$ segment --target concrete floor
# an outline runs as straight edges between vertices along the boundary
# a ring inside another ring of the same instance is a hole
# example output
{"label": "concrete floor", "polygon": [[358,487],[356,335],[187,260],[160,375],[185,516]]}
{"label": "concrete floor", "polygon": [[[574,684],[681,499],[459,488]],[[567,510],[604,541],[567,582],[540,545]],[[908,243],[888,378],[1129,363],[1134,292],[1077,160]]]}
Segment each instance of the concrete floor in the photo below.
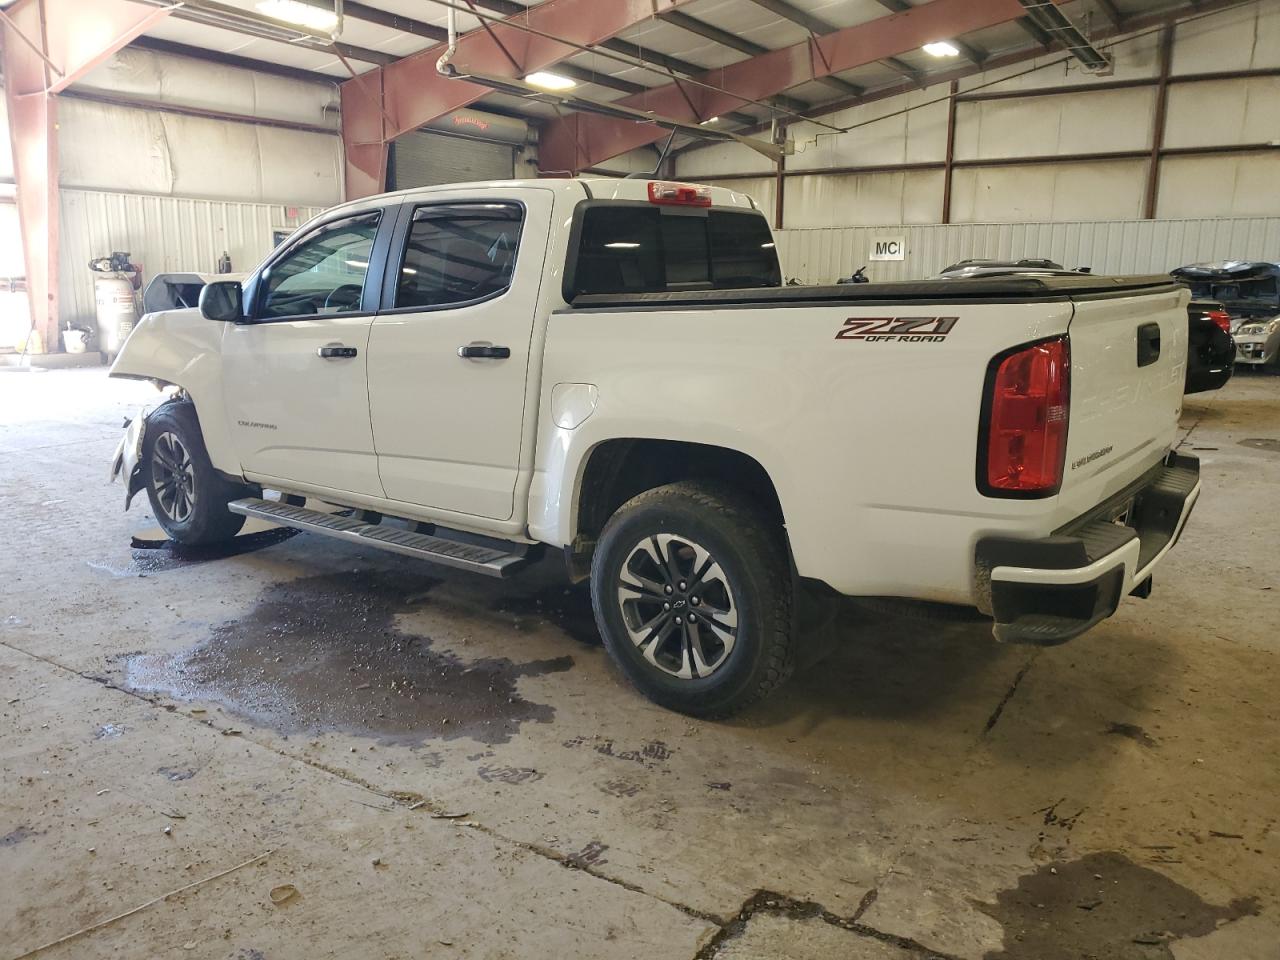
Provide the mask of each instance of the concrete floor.
{"label": "concrete floor", "polygon": [[[997,646],[981,623],[921,623],[849,607],[840,649],[765,705],[730,723],[700,723],[654,708],[626,687],[596,642],[585,595],[566,590],[553,563],[513,583],[493,582],[309,537],[257,536],[257,549],[219,558],[130,549],[130,533],[151,525],[144,505],[121,515],[122,489],[104,482],[122,416],[154,394],[148,386],[106,380],[101,369],[0,374],[0,487],[8,536],[0,564],[0,960],[93,927],[38,957],[320,958],[324,957],[979,958],[1006,960],[1280,958],[1280,707],[1280,499],[1280,378],[1247,375],[1186,405],[1186,446],[1202,457],[1206,490],[1182,542],[1159,572],[1151,601],[1127,600],[1113,620],[1059,649]],[[270,892],[288,884],[298,891],[275,905]]]}

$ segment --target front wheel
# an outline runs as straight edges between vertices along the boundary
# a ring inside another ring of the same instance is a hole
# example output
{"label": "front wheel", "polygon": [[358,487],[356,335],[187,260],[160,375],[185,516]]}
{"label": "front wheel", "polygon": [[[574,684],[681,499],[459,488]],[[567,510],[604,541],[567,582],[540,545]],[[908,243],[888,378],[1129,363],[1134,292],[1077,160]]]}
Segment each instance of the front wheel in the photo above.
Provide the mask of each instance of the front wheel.
{"label": "front wheel", "polygon": [[700,717],[724,717],[760,699],[789,677],[794,667],[792,635],[792,579],[780,524],[753,501],[720,486],[684,481],[645,491],[623,505],[606,524],[593,558],[591,584],[596,620],[610,655],[636,687],[657,704]]}
{"label": "front wheel", "polygon": [[147,420],[142,453],[148,497],[154,514],[160,525],[173,540],[187,545],[206,545],[230,540],[244,526],[244,516],[231,513],[227,508],[229,501],[247,495],[247,488],[224,478],[214,470],[207,453],[194,408],[190,403],[174,402],[158,408]]}

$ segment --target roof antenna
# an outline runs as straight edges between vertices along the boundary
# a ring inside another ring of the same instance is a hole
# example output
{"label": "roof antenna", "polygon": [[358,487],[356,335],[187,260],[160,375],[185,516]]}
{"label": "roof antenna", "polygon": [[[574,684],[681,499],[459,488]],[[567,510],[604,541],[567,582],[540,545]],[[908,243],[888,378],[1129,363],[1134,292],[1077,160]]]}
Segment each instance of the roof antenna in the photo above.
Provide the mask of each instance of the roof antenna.
{"label": "roof antenna", "polygon": [[651,178],[655,178],[659,176],[662,164],[665,160],[676,135],[677,130],[673,128],[659,156],[653,171],[649,172],[632,172],[625,175],[622,179]]}

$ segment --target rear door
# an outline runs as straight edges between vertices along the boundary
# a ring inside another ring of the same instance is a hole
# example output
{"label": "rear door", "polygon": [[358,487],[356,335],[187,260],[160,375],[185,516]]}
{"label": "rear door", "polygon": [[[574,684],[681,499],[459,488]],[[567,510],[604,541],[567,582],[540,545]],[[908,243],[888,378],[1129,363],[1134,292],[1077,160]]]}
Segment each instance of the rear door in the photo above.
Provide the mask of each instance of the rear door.
{"label": "rear door", "polygon": [[388,498],[429,508],[497,520],[513,517],[535,314],[550,228],[552,192],[526,189],[516,196],[435,201],[416,205],[404,215],[393,242],[384,291],[385,308],[373,322],[369,345],[369,401],[380,479]]}
{"label": "rear door", "polygon": [[1133,295],[1104,294],[1077,298],[1068,330],[1071,350],[1070,415],[1061,502],[1067,512],[1081,513],[1121,489],[1160,462],[1175,439],[1182,403],[1187,351],[1187,292],[1180,287]]}

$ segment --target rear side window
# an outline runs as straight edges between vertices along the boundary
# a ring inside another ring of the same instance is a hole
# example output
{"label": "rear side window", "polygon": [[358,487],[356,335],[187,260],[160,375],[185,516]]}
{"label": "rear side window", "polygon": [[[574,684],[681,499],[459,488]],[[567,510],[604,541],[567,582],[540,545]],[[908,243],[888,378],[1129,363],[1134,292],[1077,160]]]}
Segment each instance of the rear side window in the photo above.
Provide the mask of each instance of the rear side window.
{"label": "rear side window", "polygon": [[781,274],[771,234],[764,216],[752,213],[661,208],[647,204],[612,204],[587,207],[583,214],[577,260],[569,294],[675,291],[780,286]]}
{"label": "rear side window", "polygon": [[523,217],[522,208],[515,204],[477,203],[425,206],[415,211],[397,283],[396,307],[434,307],[454,305],[490,298],[504,292],[510,285],[515,264]]}

